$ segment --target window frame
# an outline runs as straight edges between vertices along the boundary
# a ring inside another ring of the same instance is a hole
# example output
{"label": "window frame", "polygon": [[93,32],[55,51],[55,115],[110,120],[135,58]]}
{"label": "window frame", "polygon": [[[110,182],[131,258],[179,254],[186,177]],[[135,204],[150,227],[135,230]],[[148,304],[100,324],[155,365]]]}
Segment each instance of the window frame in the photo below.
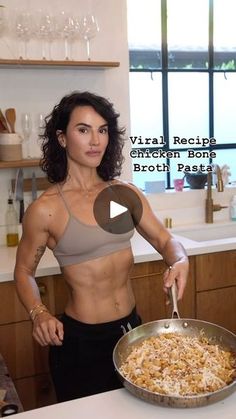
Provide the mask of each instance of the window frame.
{"label": "window frame", "polygon": [[[223,73],[235,73],[236,69],[221,69],[213,66],[217,58],[223,57],[226,61],[228,57],[228,52],[215,53],[214,48],[214,21],[213,17],[214,13],[214,0],[208,0],[208,8],[209,12],[208,21],[209,22],[208,29],[209,44],[208,47],[208,67],[204,68],[173,68],[169,67],[169,56],[167,38],[167,0],[161,0],[161,51],[151,50],[143,50],[143,56],[146,60],[146,62],[150,61],[150,67],[146,68],[142,68],[133,66],[136,57],[142,56],[142,50],[129,50],[130,67],[129,71],[139,73],[143,72],[152,74],[156,72],[162,74],[162,86],[163,134],[164,140],[166,144],[161,148],[164,150],[186,152],[190,147],[182,148],[171,148],[169,142],[169,108],[168,85],[168,73],[208,73],[208,79],[209,111],[209,138],[214,137],[214,74]],[[204,147],[204,150],[212,151],[232,149],[236,149],[236,143],[225,143],[221,144],[209,145],[208,147]],[[173,189],[171,182],[171,173],[166,171],[166,189]],[[183,51],[177,51],[176,56],[183,59],[184,55]],[[160,148],[154,147],[145,147],[146,150],[156,151]],[[160,68],[152,64],[157,60],[159,56]],[[170,166],[170,159],[166,158],[166,163]],[[194,150],[199,150],[199,147],[190,146]],[[208,164],[212,164],[212,159],[210,156]],[[138,150],[138,147],[132,147],[132,150]]]}

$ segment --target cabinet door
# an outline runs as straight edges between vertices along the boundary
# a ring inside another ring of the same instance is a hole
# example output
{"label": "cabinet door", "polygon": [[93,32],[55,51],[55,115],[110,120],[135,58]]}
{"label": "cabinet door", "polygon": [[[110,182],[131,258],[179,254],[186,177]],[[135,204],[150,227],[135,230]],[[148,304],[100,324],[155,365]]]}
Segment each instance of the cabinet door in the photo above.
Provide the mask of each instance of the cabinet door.
{"label": "cabinet door", "polygon": [[208,321],[219,325],[226,328],[236,334],[236,321],[235,317],[236,297],[236,286],[232,287],[228,287],[207,291],[197,293],[197,319]]}
{"label": "cabinet door", "polygon": [[[196,318],[196,314],[195,295],[196,291],[195,284],[195,257],[193,256],[189,258],[189,271],[188,278],[186,286],[182,300],[178,301],[178,307],[179,313],[181,318]],[[172,314],[169,310],[169,315],[168,317]],[[169,309],[170,310],[171,306]]]}
{"label": "cabinet door", "polygon": [[66,304],[68,299],[69,293],[69,288],[62,275],[55,275],[54,278],[54,289],[55,309],[55,314],[61,314],[64,312]]}
{"label": "cabinet door", "polygon": [[[137,310],[142,318],[143,323],[164,318],[168,318],[171,317],[171,307],[166,305],[166,296],[163,290],[163,275],[167,267],[163,261],[155,261],[153,262],[148,262],[136,264],[131,274],[132,285],[136,301]],[[190,267],[189,276],[183,299],[178,304],[180,316],[184,318],[191,318],[195,317],[195,302],[194,263],[194,256],[190,260]]]}
{"label": "cabinet door", "polygon": [[56,403],[56,398],[53,384],[51,378],[49,374],[39,375],[39,376],[17,379],[14,383],[18,394],[24,408],[24,410],[29,410],[49,405]]}
{"label": "cabinet door", "polygon": [[52,314],[55,314],[55,310],[54,293],[54,276],[48,276],[44,277],[40,277],[36,279],[36,280],[39,290],[42,301],[46,306]]}
{"label": "cabinet door", "polygon": [[42,347],[32,338],[32,325],[30,321],[24,321],[18,323],[8,324],[0,326],[0,351],[6,363],[10,374],[13,379],[30,376],[48,371],[48,347]]}
{"label": "cabinet door", "polygon": [[0,283],[1,306],[0,313],[0,324],[5,324],[14,322],[19,321],[28,320],[29,316],[25,309],[21,303],[16,292],[15,282],[9,281],[10,282]]}
{"label": "cabinet door", "polygon": [[142,263],[135,265],[131,275],[132,286],[135,297],[137,310],[142,319],[143,323],[162,318],[166,318],[166,308],[164,300],[164,295],[162,287],[162,277],[166,267],[163,261],[159,261],[157,262],[148,262]]}
{"label": "cabinet door", "polygon": [[[8,281],[10,282],[0,283],[1,306],[0,315],[0,324],[7,324],[21,321],[29,319],[29,315],[22,304],[19,299],[16,291],[16,287],[14,281]],[[37,284],[38,284],[41,297],[42,301],[50,310],[53,314],[55,312],[54,299],[53,276],[48,276],[37,279]]]}
{"label": "cabinet door", "polygon": [[196,256],[196,287],[197,291],[201,291],[205,290],[221,288],[236,285],[236,251],[225,251],[227,252],[222,252],[207,254]]}

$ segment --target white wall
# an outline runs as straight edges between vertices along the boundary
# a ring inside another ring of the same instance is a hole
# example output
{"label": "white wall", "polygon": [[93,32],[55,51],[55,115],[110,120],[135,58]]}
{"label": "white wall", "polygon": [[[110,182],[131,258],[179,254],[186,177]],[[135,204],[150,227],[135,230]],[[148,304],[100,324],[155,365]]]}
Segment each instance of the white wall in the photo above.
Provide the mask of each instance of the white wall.
{"label": "white wall", "polygon": [[[23,9],[27,7],[31,10],[36,10],[40,7],[54,13],[64,9],[78,15],[82,15],[85,11],[93,11],[98,19],[100,30],[98,34],[91,42],[91,54],[93,60],[120,61],[120,67],[112,69],[100,70],[83,70],[67,68],[60,69],[56,68],[46,69],[30,69],[20,68],[8,69],[0,68],[0,106],[3,111],[9,107],[15,107],[18,118],[16,126],[18,131],[21,132],[20,121],[21,112],[31,112],[34,125],[34,132],[32,136],[31,155],[39,156],[40,150],[37,144],[36,125],[37,113],[47,114],[63,95],[75,90],[88,90],[103,95],[113,102],[116,109],[120,114],[120,125],[127,127],[127,138],[129,134],[129,101],[128,78],[129,67],[128,62],[128,56],[126,6],[126,0],[69,0],[65,2],[61,0],[50,0],[52,1],[41,0],[40,4],[35,0],[0,0],[1,4],[5,5],[8,11],[17,7]],[[0,226],[4,226],[4,219],[7,197],[7,192],[10,185],[10,179],[15,177],[16,169],[0,170],[1,181],[0,186]],[[16,40],[8,35],[0,40],[0,58],[17,58],[18,50]],[[78,40],[77,44],[73,45],[74,57],[78,60],[86,60],[86,50],[84,42]],[[41,49],[39,41],[29,41],[29,58],[40,58]],[[53,43],[53,59],[63,59],[63,43],[58,41]],[[123,167],[122,179],[131,179],[131,168],[128,158]],[[24,169],[25,177],[30,177],[33,169]],[[124,154],[128,156],[129,144],[127,139]],[[26,195],[26,204],[30,201],[30,197]],[[9,18],[9,25],[13,19]]]}

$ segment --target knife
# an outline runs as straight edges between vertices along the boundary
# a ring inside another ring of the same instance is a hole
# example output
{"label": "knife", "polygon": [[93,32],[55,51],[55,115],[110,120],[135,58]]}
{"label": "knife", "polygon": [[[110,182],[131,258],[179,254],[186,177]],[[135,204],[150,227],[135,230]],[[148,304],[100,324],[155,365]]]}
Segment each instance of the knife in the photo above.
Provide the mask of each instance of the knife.
{"label": "knife", "polygon": [[15,188],[15,200],[20,201],[19,222],[22,223],[22,219],[24,214],[24,191],[23,184],[24,182],[23,171],[21,167],[17,172]]}
{"label": "knife", "polygon": [[32,184],[32,201],[36,200],[37,198],[37,188],[36,179],[35,172],[33,172],[32,175],[31,186]]}

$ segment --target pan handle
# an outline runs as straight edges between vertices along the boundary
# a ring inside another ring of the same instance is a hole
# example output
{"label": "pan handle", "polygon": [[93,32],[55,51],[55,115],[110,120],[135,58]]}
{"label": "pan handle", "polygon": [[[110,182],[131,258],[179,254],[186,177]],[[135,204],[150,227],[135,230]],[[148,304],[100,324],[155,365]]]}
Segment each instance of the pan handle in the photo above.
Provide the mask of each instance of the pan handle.
{"label": "pan handle", "polygon": [[170,299],[172,306],[172,318],[180,318],[179,311],[178,312],[177,297],[177,285],[175,280],[173,284],[169,289],[169,293]]}

